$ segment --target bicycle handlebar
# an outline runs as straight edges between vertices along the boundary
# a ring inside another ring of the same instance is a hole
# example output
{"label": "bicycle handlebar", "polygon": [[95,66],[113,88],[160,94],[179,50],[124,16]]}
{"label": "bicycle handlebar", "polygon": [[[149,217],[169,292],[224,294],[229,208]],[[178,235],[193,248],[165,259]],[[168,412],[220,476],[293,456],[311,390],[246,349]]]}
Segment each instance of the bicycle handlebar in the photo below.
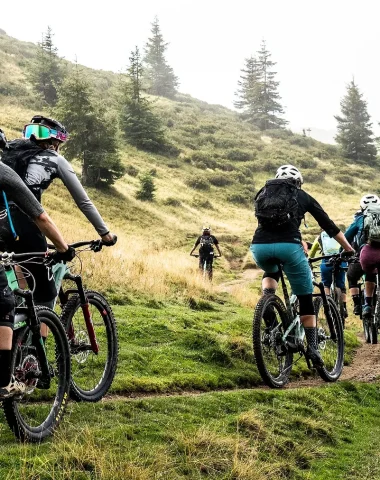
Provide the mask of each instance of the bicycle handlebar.
{"label": "bicycle handlebar", "polygon": [[344,251],[344,252],[336,254],[330,255],[326,255],[318,257],[310,258],[308,260],[310,264],[314,263],[321,260],[326,260],[333,259],[338,260],[342,262],[346,261],[356,253],[354,252],[348,251]]}

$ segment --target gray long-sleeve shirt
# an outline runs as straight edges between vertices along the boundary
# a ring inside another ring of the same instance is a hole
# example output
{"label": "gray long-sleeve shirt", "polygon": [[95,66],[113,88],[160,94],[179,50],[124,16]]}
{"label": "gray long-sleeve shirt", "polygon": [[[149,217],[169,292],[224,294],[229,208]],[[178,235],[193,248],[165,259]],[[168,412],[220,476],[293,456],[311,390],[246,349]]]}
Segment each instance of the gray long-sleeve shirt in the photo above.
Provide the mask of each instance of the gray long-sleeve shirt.
{"label": "gray long-sleeve shirt", "polygon": [[98,211],[88,196],[69,162],[55,151],[49,150],[49,155],[39,154],[34,157],[29,163],[26,175],[25,182],[29,187],[37,186],[41,193],[46,189],[55,178],[60,178],[70,193],[78,207],[94,227],[100,236],[107,234],[109,230]]}
{"label": "gray long-sleeve shirt", "polygon": [[18,175],[9,167],[0,162],[0,192],[2,189],[10,200],[11,198],[23,212],[33,219],[37,218],[44,210],[40,204]]}

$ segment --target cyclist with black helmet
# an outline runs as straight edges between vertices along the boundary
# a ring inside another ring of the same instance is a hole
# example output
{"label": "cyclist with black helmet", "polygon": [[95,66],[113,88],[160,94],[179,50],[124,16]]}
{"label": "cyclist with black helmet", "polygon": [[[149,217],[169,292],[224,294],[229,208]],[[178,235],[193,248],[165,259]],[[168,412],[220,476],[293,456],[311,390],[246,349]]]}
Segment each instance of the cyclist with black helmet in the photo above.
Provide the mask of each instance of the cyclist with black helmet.
{"label": "cyclist with black helmet", "polygon": [[300,318],[305,330],[307,345],[307,354],[315,367],[323,366],[323,361],[318,350],[318,336],[312,295],[313,287],[311,272],[301,241],[301,234],[299,228],[304,215],[309,212],[328,235],[336,239],[339,244],[347,251],[353,250],[342,233],[315,199],[301,189],[303,178],[299,170],[291,165],[284,165],[277,169],[275,179],[267,181],[265,187],[259,191],[255,199],[255,212],[258,219],[258,226],[254,234],[251,247],[253,257],[258,266],[264,270],[262,284],[263,294],[274,294],[278,286],[279,276],[278,264],[281,263],[290,283],[293,293],[298,297],[300,309]]}
{"label": "cyclist with black helmet", "polygon": [[[2,161],[16,171],[37,199],[41,201],[42,194],[55,178],[60,178],[68,190],[79,208],[94,227],[106,245],[113,245],[116,241],[116,237],[112,234],[94,205],[89,198],[70,164],[59,152],[59,148],[68,138],[68,133],[64,126],[56,120],[40,115],[35,115],[28,124],[24,126],[23,138],[11,141],[3,152]],[[16,254],[28,251],[46,251],[47,246],[45,238],[25,214],[13,204],[11,204],[11,215],[18,239],[9,246]],[[44,266],[30,264],[30,270],[36,281],[36,285],[34,297],[37,304],[52,307],[57,294],[54,280],[48,277],[48,272]]]}
{"label": "cyclist with black helmet", "polygon": [[214,246],[217,248],[220,257],[222,255],[221,252],[218,239],[213,235],[211,233],[211,228],[207,226],[203,226],[202,233],[197,239],[190,254],[191,256],[196,249],[199,245],[199,269],[203,272],[205,262],[209,274],[210,280],[212,277],[212,267],[214,256]]}

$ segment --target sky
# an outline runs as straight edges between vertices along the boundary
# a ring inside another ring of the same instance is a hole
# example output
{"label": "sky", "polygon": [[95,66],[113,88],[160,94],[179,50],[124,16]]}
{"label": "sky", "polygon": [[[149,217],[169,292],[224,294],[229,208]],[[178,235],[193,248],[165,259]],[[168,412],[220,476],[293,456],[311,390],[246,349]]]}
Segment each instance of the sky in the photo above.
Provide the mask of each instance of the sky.
{"label": "sky", "polygon": [[339,104],[348,83],[354,78],[366,100],[376,133],[380,135],[380,96],[378,92],[380,81],[380,69],[378,63],[380,40],[379,16],[380,4],[377,0],[143,0],[134,2],[123,0],[67,0],[57,3],[45,2],[34,4],[27,0],[18,0],[14,2],[2,2],[0,26],[9,35],[25,41],[38,42],[47,25],[51,26],[55,35],[54,40],[61,56],[93,68],[120,71],[126,67],[131,50],[137,45],[142,49],[150,33],[151,23],[157,14],[164,38],[169,44],[166,57],[180,81],[180,91],[202,100],[232,108],[237,83],[244,60],[259,49],[261,42],[264,38],[276,64],[277,79],[280,83],[279,89],[289,125],[295,131],[311,127],[311,135],[322,140],[332,140],[336,126],[334,115],[340,112]]}

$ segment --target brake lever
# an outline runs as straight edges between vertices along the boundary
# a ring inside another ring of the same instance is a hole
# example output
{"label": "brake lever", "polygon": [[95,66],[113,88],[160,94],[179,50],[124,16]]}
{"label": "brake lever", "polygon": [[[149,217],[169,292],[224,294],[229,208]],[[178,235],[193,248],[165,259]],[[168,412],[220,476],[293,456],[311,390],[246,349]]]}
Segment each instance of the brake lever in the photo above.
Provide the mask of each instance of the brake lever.
{"label": "brake lever", "polygon": [[91,245],[91,250],[95,252],[100,252],[102,249],[103,245],[102,240],[94,240]]}

